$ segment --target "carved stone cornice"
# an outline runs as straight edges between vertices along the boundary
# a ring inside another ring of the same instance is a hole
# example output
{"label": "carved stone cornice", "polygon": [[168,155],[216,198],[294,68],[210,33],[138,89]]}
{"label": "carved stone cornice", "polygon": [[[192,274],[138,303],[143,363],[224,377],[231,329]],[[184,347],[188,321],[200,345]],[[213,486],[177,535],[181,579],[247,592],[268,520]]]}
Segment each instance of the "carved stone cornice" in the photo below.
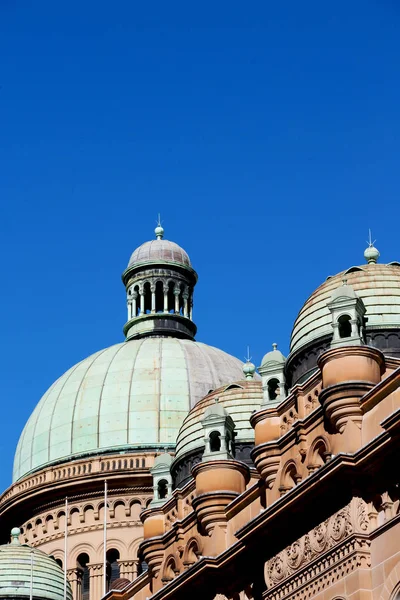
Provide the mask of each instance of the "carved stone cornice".
{"label": "carved stone cornice", "polygon": [[265,563],[265,581],[269,590],[289,577],[296,575],[307,565],[323,555],[329,550],[335,547],[354,534],[359,534],[367,537],[370,529],[366,503],[360,498],[354,498],[351,503],[330,517],[275,556]]}

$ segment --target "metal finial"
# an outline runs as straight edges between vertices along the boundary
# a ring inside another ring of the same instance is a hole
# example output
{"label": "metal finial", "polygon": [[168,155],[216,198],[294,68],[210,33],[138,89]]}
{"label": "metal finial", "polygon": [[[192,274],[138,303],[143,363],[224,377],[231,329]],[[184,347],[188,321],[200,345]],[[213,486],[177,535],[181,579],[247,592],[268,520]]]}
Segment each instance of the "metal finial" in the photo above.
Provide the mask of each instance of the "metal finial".
{"label": "metal finial", "polygon": [[273,351],[277,350],[278,345],[277,343],[273,343],[272,345]]}
{"label": "metal finial", "polygon": [[371,247],[373,247],[376,241],[376,239],[374,240],[372,240],[372,236],[371,229],[369,229],[369,238],[367,242],[367,243],[371,249]]}
{"label": "metal finial", "polygon": [[375,245],[376,240],[372,240],[371,228],[370,230],[369,228],[369,238],[367,242],[368,246],[364,253],[364,256],[367,261],[367,263],[372,264],[370,263],[375,264],[378,260],[380,255],[379,251],[375,248],[374,243]]}
{"label": "metal finial", "polygon": [[156,238],[160,240],[161,239],[163,239],[164,231],[161,220],[160,215],[160,213],[158,213],[158,218],[156,222],[157,223],[157,227],[155,229]]}
{"label": "metal finial", "polygon": [[11,544],[18,545],[20,545],[20,542],[19,537],[21,533],[21,530],[17,527],[16,527],[11,530]]}
{"label": "metal finial", "polygon": [[250,362],[252,357],[250,355],[250,350],[248,345],[247,347],[247,356],[244,357],[246,362],[248,363]]}

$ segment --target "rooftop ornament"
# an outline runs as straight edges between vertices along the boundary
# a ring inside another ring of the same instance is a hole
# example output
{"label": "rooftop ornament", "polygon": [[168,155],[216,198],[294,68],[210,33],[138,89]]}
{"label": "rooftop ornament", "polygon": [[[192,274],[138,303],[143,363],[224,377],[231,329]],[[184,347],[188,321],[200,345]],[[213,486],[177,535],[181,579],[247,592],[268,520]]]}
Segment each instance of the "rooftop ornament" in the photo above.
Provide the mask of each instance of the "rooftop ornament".
{"label": "rooftop ornament", "polygon": [[161,223],[160,214],[158,214],[157,227],[156,225],[155,232],[157,240],[159,240],[163,239],[164,233],[164,228],[163,228]]}
{"label": "rooftop ornament", "polygon": [[247,349],[247,357],[245,357],[246,362],[243,366],[243,372],[246,380],[253,380],[256,369],[255,365],[251,362],[251,358],[249,350],[249,346]]}
{"label": "rooftop ornament", "polygon": [[369,229],[369,237],[368,246],[364,253],[364,256],[368,264],[376,264],[380,256],[380,253],[374,245],[376,240],[372,241],[371,229],[370,231]]}

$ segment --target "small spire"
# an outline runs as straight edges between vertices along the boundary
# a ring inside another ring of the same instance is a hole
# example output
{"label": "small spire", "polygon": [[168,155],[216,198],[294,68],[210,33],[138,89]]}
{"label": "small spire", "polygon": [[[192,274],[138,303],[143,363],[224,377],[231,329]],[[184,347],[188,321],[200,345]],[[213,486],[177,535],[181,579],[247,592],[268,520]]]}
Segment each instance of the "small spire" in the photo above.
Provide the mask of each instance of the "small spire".
{"label": "small spire", "polygon": [[245,357],[246,362],[243,366],[243,371],[245,378],[249,380],[253,379],[256,368],[254,364],[251,361],[249,346],[247,348],[247,357]]}
{"label": "small spire", "polygon": [[368,246],[364,253],[364,256],[368,264],[374,264],[378,261],[380,254],[376,247],[374,245],[376,240],[372,240],[371,228],[370,230],[369,228],[369,238],[367,242]]}
{"label": "small spire", "polygon": [[277,343],[273,343],[272,345],[273,351],[276,351],[278,347],[278,344]]}
{"label": "small spire", "polygon": [[14,527],[11,531],[11,541],[10,543],[14,545],[21,545],[19,538],[21,531],[18,527]]}
{"label": "small spire", "polygon": [[157,226],[155,229],[156,238],[159,240],[163,239],[164,234],[164,230],[161,223],[160,213],[159,212],[157,222]]}

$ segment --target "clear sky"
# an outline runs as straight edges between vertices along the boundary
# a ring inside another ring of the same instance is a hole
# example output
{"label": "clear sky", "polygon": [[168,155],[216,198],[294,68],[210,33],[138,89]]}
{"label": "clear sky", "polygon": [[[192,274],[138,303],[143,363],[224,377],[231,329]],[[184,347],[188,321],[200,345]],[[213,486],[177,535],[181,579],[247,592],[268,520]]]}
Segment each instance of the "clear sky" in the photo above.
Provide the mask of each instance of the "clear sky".
{"label": "clear sky", "polygon": [[2,413],[0,489],[10,484],[14,449],[26,419],[47,387],[71,365],[97,350],[121,340],[127,305],[120,277],[134,248],[151,237],[159,211],[168,237],[186,248],[199,275],[194,312],[199,338],[242,358],[249,343],[256,365],[275,340],[286,354],[293,322],[306,297],[329,275],[361,262],[370,226],[384,262],[400,259],[399,229],[400,53],[400,4],[395,0],[216,2],[137,2],[0,0],[0,148],[1,340]]}

